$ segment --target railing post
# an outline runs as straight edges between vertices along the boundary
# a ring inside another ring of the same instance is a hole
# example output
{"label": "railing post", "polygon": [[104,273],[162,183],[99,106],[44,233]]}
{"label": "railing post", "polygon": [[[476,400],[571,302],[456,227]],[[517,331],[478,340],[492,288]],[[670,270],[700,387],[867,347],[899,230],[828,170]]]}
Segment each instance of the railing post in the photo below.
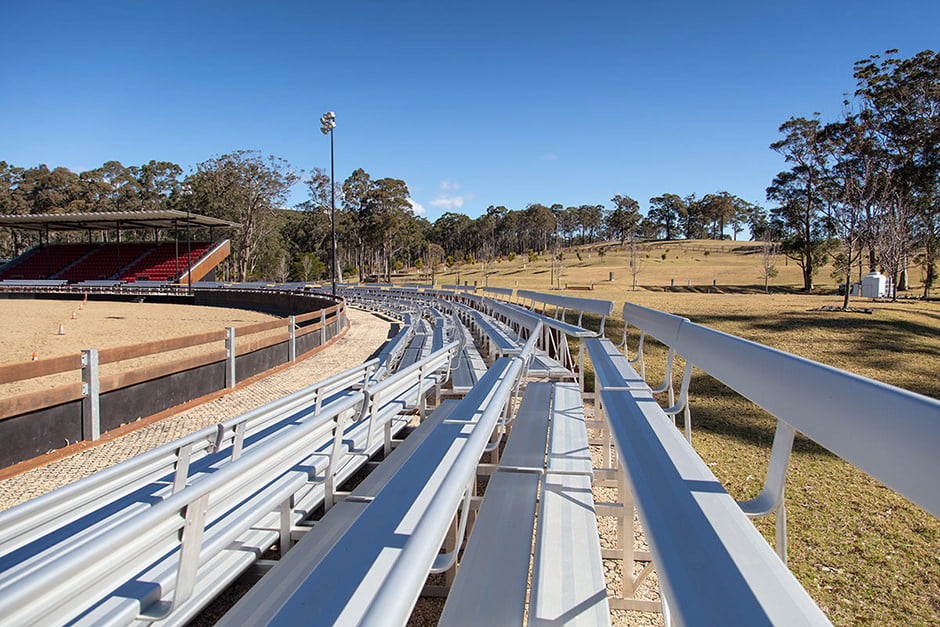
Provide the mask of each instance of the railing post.
{"label": "railing post", "polygon": [[291,315],[289,318],[289,361],[292,362],[296,361],[296,327],[295,316]]}
{"label": "railing post", "polygon": [[226,333],[225,346],[227,353],[225,383],[227,388],[234,388],[236,381],[235,358],[236,358],[235,343],[235,327],[226,327]]}
{"label": "railing post", "polygon": [[100,393],[98,349],[82,349],[82,377],[83,389],[82,412],[82,436],[84,440],[98,440],[101,434],[100,421]]}
{"label": "railing post", "polygon": [[320,346],[324,346],[327,340],[326,329],[326,316],[325,309],[320,309]]}

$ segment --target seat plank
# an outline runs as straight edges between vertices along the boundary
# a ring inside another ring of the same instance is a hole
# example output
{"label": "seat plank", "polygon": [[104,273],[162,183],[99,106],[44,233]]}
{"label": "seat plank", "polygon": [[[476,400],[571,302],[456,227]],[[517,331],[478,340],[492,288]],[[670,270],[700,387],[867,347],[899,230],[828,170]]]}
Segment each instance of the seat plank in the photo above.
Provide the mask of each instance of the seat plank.
{"label": "seat plank", "polygon": [[511,433],[500,461],[500,466],[504,468],[525,469],[540,472],[544,469],[546,441],[552,398],[552,384],[544,382],[532,382],[527,385],[515,419]]}
{"label": "seat plank", "polygon": [[524,617],[527,583],[531,554],[532,532],[538,495],[539,475],[534,473],[498,471],[491,476],[485,497],[439,623],[441,625],[465,625],[471,622],[481,625],[521,625]]}
{"label": "seat plank", "polygon": [[594,338],[585,340],[585,345],[593,365],[599,389],[618,388],[644,389],[648,388],[647,384],[634,370],[625,356],[607,338]]}
{"label": "seat plank", "polygon": [[593,626],[610,624],[610,614],[593,500],[590,477],[583,475],[546,474],[543,480],[532,580],[528,625],[578,625]]}
{"label": "seat plank", "polygon": [[667,599],[676,620],[685,624],[774,624],[827,625],[829,621],[730,496],[705,463],[662,411],[648,390],[609,389],[600,392],[627,476]]}
{"label": "seat plank", "polygon": [[547,462],[547,472],[593,475],[593,468],[588,441],[588,437],[581,395],[576,383],[557,383],[554,387],[551,429]]}

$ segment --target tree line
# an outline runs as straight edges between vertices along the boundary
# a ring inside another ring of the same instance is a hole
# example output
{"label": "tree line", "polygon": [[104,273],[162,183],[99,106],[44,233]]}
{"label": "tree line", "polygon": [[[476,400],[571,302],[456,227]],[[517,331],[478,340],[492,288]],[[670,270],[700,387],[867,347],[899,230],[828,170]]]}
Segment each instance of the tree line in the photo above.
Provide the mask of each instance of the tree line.
{"label": "tree line", "polygon": [[[331,192],[335,197],[339,279],[390,279],[393,272],[403,266],[425,268],[431,274],[442,264],[490,260],[512,254],[547,251],[558,246],[586,245],[606,240],[694,238],[738,236],[757,208],[724,191],[702,197],[667,194],[652,199],[649,214],[643,217],[637,201],[627,195],[614,195],[610,210],[603,205],[567,206],[532,203],[519,210],[491,205],[477,218],[449,211],[433,222],[415,214],[406,182],[392,177],[375,178],[360,167],[331,190],[329,176],[320,168],[304,173],[294,169],[285,160],[253,151],[238,151],[201,162],[186,177],[179,165],[161,160],[134,167],[112,160],[93,170],[75,173],[63,167],[20,168],[0,161],[0,213],[8,215],[121,211],[187,210],[236,222],[230,234],[232,254],[222,269],[223,279],[313,280],[329,278],[331,253]],[[37,243],[37,234],[16,232],[0,234],[0,250],[7,258]],[[308,199],[291,209],[284,207],[290,188],[301,181],[307,190]],[[61,241],[73,241],[86,236],[72,233],[58,236]],[[188,235],[199,240],[209,234],[198,228]],[[165,237],[185,237],[179,233],[166,233]]]}

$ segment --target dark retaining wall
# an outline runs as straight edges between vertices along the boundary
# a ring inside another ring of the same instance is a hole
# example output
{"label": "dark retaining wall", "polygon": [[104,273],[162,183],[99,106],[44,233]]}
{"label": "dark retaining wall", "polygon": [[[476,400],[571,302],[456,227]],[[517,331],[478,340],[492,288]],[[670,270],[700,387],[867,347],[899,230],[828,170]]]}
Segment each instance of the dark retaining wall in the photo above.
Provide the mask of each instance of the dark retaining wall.
{"label": "dark retaining wall", "polygon": [[100,395],[100,416],[102,433],[142,418],[225,388],[225,361],[219,361],[188,370],[179,372],[104,393]]}
{"label": "dark retaining wall", "polygon": [[45,453],[53,449],[64,447],[82,440],[82,414],[81,399],[63,404],[0,420],[0,467],[5,467]]}

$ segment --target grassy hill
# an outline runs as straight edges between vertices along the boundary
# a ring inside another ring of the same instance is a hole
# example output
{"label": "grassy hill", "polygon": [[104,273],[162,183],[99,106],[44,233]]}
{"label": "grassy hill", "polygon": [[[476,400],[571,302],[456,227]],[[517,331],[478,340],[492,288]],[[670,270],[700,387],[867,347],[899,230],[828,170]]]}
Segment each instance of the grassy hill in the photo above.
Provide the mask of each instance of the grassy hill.
{"label": "grassy hill", "polygon": [[[668,288],[704,290],[716,286],[721,291],[764,291],[761,243],[705,240],[680,240],[640,244],[638,251],[639,271],[636,276],[638,289],[655,291]],[[633,277],[629,267],[630,253],[627,246],[621,246],[617,243],[605,243],[562,250],[561,287],[593,285],[596,290],[610,288],[615,291],[632,290]],[[552,283],[552,256],[546,253],[531,261],[524,255],[502,259],[486,265],[479,262],[458,264],[436,275],[437,283],[444,284],[463,283],[501,287],[525,287],[540,290],[558,289],[558,282]],[[772,260],[780,274],[769,282],[771,291],[793,292],[802,288],[801,270],[795,262],[778,253]],[[836,291],[839,282],[831,276],[834,267],[826,265],[817,272],[815,283],[819,293]],[[912,269],[909,273],[914,295],[918,295],[922,278],[918,269]],[[411,273],[405,281],[428,281],[427,274]],[[859,279],[857,268],[853,273],[854,281]]]}

